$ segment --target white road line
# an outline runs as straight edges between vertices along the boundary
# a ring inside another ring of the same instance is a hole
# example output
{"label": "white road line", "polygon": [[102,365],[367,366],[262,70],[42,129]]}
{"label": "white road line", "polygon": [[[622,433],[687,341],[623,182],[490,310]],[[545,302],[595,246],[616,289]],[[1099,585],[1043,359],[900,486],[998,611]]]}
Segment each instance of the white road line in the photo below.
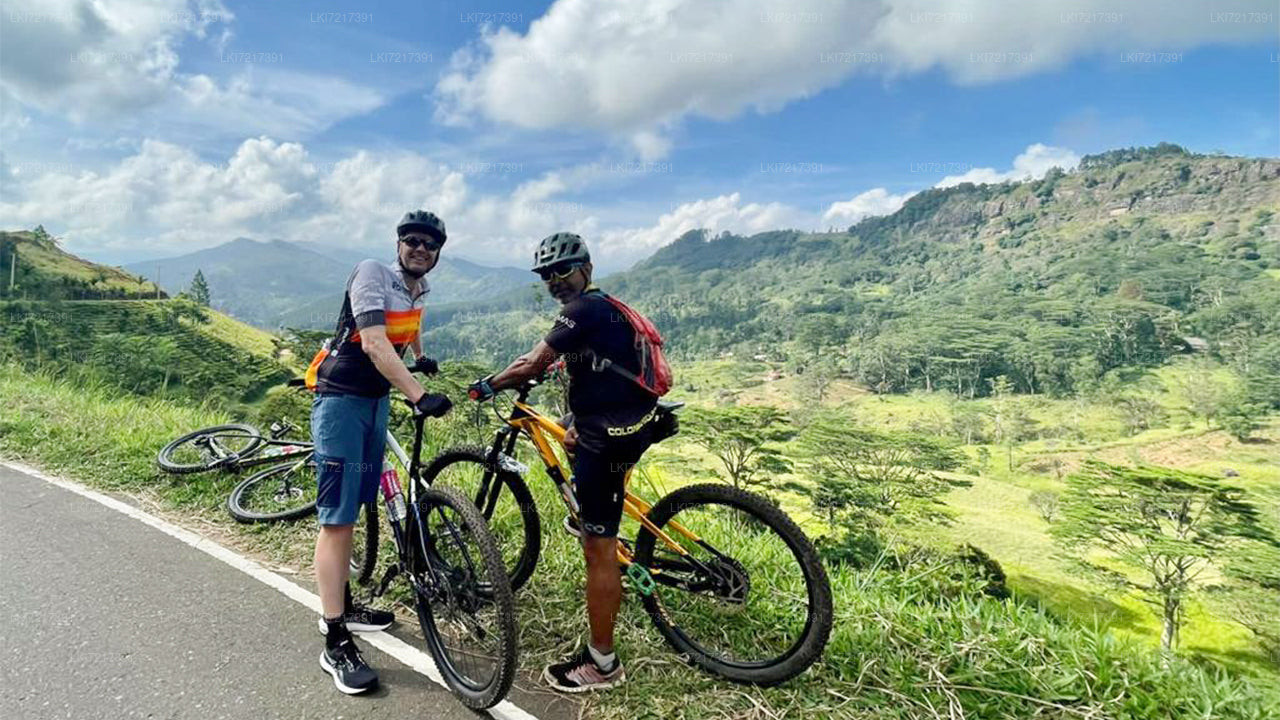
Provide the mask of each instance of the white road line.
{"label": "white road line", "polygon": [[[320,599],[315,594],[272,572],[256,562],[197,534],[154,516],[131,505],[68,480],[47,475],[35,468],[16,462],[0,461],[7,468],[39,479],[92,500],[153,527],[247,574],[301,604],[317,614],[321,613]],[[446,686],[432,657],[388,633],[380,631],[358,635],[361,639],[440,685]],[[492,717],[502,720],[538,720],[538,718],[508,701],[503,701],[489,711]]]}

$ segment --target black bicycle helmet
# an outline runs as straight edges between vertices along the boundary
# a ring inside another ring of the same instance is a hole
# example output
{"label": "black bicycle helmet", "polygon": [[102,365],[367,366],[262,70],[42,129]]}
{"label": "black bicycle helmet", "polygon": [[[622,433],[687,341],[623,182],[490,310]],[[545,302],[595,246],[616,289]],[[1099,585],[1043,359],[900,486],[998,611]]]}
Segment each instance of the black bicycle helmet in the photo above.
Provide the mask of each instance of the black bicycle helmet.
{"label": "black bicycle helmet", "polygon": [[571,261],[585,263],[590,261],[590,256],[585,241],[578,234],[567,232],[559,232],[543,239],[535,251],[534,264],[532,270],[537,272],[543,269]]}
{"label": "black bicycle helmet", "polygon": [[409,232],[423,232],[435,236],[443,243],[447,237],[444,222],[432,212],[421,210],[414,210],[406,213],[397,226],[397,235],[402,237]]}

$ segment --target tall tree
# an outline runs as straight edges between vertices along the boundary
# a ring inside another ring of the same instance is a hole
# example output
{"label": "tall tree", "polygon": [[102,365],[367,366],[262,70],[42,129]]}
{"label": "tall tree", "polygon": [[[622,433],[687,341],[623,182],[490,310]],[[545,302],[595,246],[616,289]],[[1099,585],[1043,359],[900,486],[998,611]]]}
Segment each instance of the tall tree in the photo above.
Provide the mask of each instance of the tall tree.
{"label": "tall tree", "polygon": [[[1067,478],[1068,489],[1062,496],[1062,513],[1050,532],[1081,565],[1104,575],[1122,585],[1140,589],[1159,610],[1163,626],[1161,644],[1166,650],[1176,646],[1188,598],[1202,588],[1199,580],[1207,569],[1226,564],[1234,547],[1245,540],[1264,540],[1269,537],[1258,521],[1257,510],[1245,500],[1243,491],[1206,476],[1155,466],[1125,467],[1088,460],[1080,471]],[[1128,579],[1135,570],[1145,579],[1139,582]]]}
{"label": "tall tree", "polygon": [[198,269],[193,278],[189,290],[189,295],[198,304],[206,307],[210,305],[210,290],[201,270]]}

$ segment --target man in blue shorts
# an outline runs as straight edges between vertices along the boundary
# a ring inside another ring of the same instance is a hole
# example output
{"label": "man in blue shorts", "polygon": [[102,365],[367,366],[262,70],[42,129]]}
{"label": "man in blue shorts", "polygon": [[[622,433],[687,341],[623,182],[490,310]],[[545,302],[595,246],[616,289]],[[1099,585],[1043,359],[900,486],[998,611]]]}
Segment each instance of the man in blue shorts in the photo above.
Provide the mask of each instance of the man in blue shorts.
{"label": "man in blue shorts", "polygon": [[621,373],[598,371],[595,359],[607,359],[633,375],[640,373],[633,327],[591,282],[592,263],[584,239],[572,233],[558,233],[543,240],[535,254],[534,272],[539,273],[551,295],[563,305],[547,337],[501,372],[470,387],[482,400],[505,388],[515,387],[540,374],[558,357],[564,357],[570,378],[569,404],[573,419],[566,433],[565,446],[572,455],[575,490],[579,502],[581,527],[569,525],[569,531],[581,537],[587,568],[586,598],[591,640],[569,660],[545,667],[543,677],[557,691],[575,692],[612,687],[625,679],[622,665],[614,651],[614,627],[621,600],[621,581],[617,553],[617,535],[623,507],[625,475],[649,446],[657,398]]}
{"label": "man in blue shorts", "polygon": [[394,614],[355,604],[347,583],[353,532],[361,504],[377,500],[389,411],[389,391],[393,385],[424,414],[440,417],[451,407],[447,396],[427,393],[401,359],[406,347],[411,347],[419,368],[434,368],[434,362],[423,357],[420,336],[421,307],[429,289],[425,276],[436,264],[447,235],[442,221],[432,213],[420,210],[407,213],[397,227],[397,261],[385,263],[370,259],[358,264],[349,278],[334,337],[327,344],[327,353],[312,362],[315,391],[311,420],[317,468],[319,529],[314,560],[323,616],[319,626],[327,641],[319,662],[342,692],[353,695],[377,686],[377,674],[364,662],[350,632],[385,630],[394,620]]}

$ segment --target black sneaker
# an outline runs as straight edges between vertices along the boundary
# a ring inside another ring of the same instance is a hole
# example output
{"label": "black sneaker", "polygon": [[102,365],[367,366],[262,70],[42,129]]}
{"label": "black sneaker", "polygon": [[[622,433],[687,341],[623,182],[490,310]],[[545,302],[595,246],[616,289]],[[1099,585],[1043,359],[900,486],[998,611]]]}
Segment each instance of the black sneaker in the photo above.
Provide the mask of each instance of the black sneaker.
{"label": "black sneaker", "polygon": [[563,692],[576,693],[616,686],[625,680],[625,673],[621,663],[616,657],[610,668],[600,668],[592,657],[585,644],[574,657],[564,662],[546,666],[543,673],[543,678],[553,689]]}
{"label": "black sneaker", "polygon": [[377,686],[378,680],[377,673],[366,664],[352,639],[342,641],[336,648],[324,650],[320,657],[321,667],[332,676],[336,686],[341,692],[352,695],[365,692]]}
{"label": "black sneaker", "polygon": [[[342,618],[349,631],[354,632],[374,632],[384,630],[394,623],[395,617],[393,613],[389,611],[375,609],[353,602]],[[321,634],[327,634],[327,624],[322,616],[318,621],[319,630]]]}

